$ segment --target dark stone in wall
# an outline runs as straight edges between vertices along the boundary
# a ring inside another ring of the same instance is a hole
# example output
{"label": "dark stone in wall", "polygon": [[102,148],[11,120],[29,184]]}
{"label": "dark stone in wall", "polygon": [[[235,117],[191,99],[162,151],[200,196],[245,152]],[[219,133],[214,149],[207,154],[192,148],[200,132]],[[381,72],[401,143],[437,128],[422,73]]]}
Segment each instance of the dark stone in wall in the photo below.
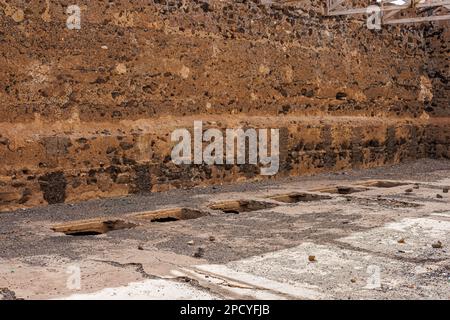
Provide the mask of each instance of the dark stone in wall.
{"label": "dark stone in wall", "polygon": [[430,58],[424,66],[426,72],[432,83],[432,101],[427,101],[428,104],[426,110],[428,112],[434,116],[443,116],[447,117],[450,116],[450,60],[450,22],[447,21],[432,25],[427,25],[424,30],[424,40],[425,48]]}
{"label": "dark stone in wall", "polygon": [[151,178],[150,169],[148,165],[136,165],[134,166],[135,176],[133,182],[130,186],[130,193],[135,194],[137,194],[150,193],[151,187],[152,186],[151,182]]}
{"label": "dark stone in wall", "polygon": [[409,157],[412,159],[414,159],[418,157],[420,153],[419,154],[418,143],[418,138],[417,127],[413,126],[411,126],[410,128],[410,132],[409,151]]}
{"label": "dark stone in wall", "polygon": [[53,172],[39,177],[39,184],[45,200],[50,204],[64,203],[66,198],[66,191],[67,183],[66,178],[63,172]]}
{"label": "dark stone in wall", "polygon": [[396,131],[395,127],[391,126],[387,128],[386,137],[386,163],[392,163],[394,160],[395,155],[396,151]]}
{"label": "dark stone in wall", "polygon": [[325,150],[324,165],[327,168],[331,168],[335,166],[336,164],[336,158],[337,156],[333,149],[333,142],[332,129],[330,125],[326,125],[322,130],[321,134],[321,138],[323,145],[323,149]]}
{"label": "dark stone in wall", "polygon": [[352,135],[351,152],[351,159],[352,165],[356,168],[362,164],[364,159],[364,157],[361,149],[362,143],[362,128],[358,127],[354,128],[353,129]]}

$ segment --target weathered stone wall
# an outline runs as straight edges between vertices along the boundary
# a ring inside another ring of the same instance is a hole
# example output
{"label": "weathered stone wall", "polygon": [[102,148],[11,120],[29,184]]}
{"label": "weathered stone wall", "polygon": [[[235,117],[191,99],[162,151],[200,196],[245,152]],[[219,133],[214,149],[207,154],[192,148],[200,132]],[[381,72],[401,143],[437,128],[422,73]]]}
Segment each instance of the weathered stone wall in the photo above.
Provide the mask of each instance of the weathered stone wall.
{"label": "weathered stone wall", "polygon": [[[254,1],[175,1],[153,0],[113,1],[77,1],[82,9],[82,30],[66,29],[66,8],[74,1],[0,1],[0,84],[0,211],[19,207],[158,191],[166,189],[261,178],[255,166],[204,166],[178,167],[170,162],[170,133],[177,127],[192,128],[194,120],[204,120],[206,125],[223,129],[241,126],[283,129],[281,175],[300,175],[356,167],[369,167],[429,156],[448,156],[448,135],[442,135],[448,113],[448,56],[448,33],[415,26],[391,27],[379,32],[368,31],[361,21],[344,18],[330,18],[323,15],[325,1],[301,1],[294,5],[262,5]],[[432,41],[437,50],[431,50],[428,41]]]}
{"label": "weathered stone wall", "polygon": [[426,65],[426,70],[431,81],[432,93],[432,98],[426,100],[426,111],[436,116],[450,116],[450,110],[449,104],[450,98],[450,49],[449,45],[450,41],[450,23],[446,22],[443,22],[439,24],[437,23],[432,26],[425,28],[424,36],[426,49],[429,55],[428,61]]}
{"label": "weathered stone wall", "polygon": [[441,22],[425,28],[424,36],[426,49],[429,56],[426,66],[426,70],[431,83],[431,95],[425,100],[426,112],[436,118],[440,118],[440,121],[436,121],[427,128],[428,142],[427,144],[429,149],[427,153],[429,157],[442,158],[440,157],[450,158],[450,128],[448,118],[450,114],[450,25],[448,22]]}
{"label": "weathered stone wall", "polygon": [[[130,1],[86,1],[82,9],[82,30],[67,30],[65,9],[72,1],[52,2],[47,16],[45,1],[32,1],[25,6],[23,22],[17,23],[10,16],[1,15],[2,72],[1,77],[1,120],[13,122],[30,122],[39,117],[51,121],[78,118],[83,122],[134,119],[164,115],[252,113],[276,115],[280,113],[382,116],[386,115],[421,116],[424,104],[418,99],[422,82],[428,76],[423,67],[427,60],[422,31],[407,27],[400,29],[389,28],[379,32],[370,32],[362,22],[322,16],[323,1],[301,1],[300,8],[258,5],[251,1],[210,1],[209,5],[199,1],[187,1],[187,9],[178,8],[183,1],[168,1],[171,5],[161,5],[167,1],[134,0]],[[21,1],[8,1],[20,7]]]}

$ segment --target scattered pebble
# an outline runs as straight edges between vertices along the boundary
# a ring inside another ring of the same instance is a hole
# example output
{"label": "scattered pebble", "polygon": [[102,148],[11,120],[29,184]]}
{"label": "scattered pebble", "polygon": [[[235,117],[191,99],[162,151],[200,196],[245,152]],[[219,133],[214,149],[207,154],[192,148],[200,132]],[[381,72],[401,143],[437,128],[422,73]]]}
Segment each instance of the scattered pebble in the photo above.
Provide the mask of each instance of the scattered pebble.
{"label": "scattered pebble", "polygon": [[409,188],[410,189],[406,189],[405,192],[408,193],[412,193],[413,191],[413,189]]}
{"label": "scattered pebble", "polygon": [[189,245],[194,245],[194,241],[192,240],[186,243]]}
{"label": "scattered pebble", "polygon": [[405,239],[403,238],[401,239],[400,240],[399,238],[398,243],[403,244],[405,243]]}
{"label": "scattered pebble", "polygon": [[4,145],[8,145],[10,143],[8,138],[4,137],[0,137],[0,144]]}
{"label": "scattered pebble", "polygon": [[436,196],[438,199],[442,199],[444,197],[442,195],[438,194]]}
{"label": "scattered pebble", "polygon": [[442,242],[440,241],[438,241],[432,244],[432,246],[433,248],[438,249],[442,248],[443,246],[442,247]]}
{"label": "scattered pebble", "polygon": [[310,255],[308,258],[309,261],[312,262],[316,262],[317,261],[315,256]]}
{"label": "scattered pebble", "polygon": [[443,188],[443,193],[449,193],[449,188]]}
{"label": "scattered pebble", "polygon": [[209,239],[209,241],[214,242],[216,240],[214,236],[210,236]]}
{"label": "scattered pebble", "polygon": [[144,250],[143,246],[139,245],[138,248],[138,250]]}
{"label": "scattered pebble", "polygon": [[337,189],[339,194],[349,194],[352,190],[352,188],[347,186],[338,186]]}
{"label": "scattered pebble", "polygon": [[121,63],[119,63],[116,67],[116,72],[121,75],[127,73],[127,68],[125,64]]}
{"label": "scattered pebble", "polygon": [[205,252],[204,248],[200,247],[199,247],[196,252],[195,252],[193,256],[196,258],[201,258],[203,257]]}

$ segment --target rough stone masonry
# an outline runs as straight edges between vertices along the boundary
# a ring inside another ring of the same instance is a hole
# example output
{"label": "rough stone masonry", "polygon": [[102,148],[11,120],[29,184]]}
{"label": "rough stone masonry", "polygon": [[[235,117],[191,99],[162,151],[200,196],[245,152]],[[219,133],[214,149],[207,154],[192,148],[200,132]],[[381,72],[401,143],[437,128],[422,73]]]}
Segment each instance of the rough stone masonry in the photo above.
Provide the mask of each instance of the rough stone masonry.
{"label": "rough stone masonry", "polygon": [[[281,130],[281,166],[279,176],[311,174],[351,168],[364,168],[397,163],[419,158],[450,158],[449,99],[449,28],[443,23],[387,27],[377,32],[368,30],[362,20],[325,16],[325,0],[276,1],[263,5],[260,0],[221,1],[141,0],[103,1],[71,0],[49,1],[0,1],[0,212],[19,208],[196,186],[263,179],[253,165],[177,166],[172,163],[170,133],[177,128],[191,128],[195,119],[204,121],[205,129],[214,127],[222,129],[240,127],[277,128]],[[81,30],[68,30],[66,9],[75,2],[81,7]]]}

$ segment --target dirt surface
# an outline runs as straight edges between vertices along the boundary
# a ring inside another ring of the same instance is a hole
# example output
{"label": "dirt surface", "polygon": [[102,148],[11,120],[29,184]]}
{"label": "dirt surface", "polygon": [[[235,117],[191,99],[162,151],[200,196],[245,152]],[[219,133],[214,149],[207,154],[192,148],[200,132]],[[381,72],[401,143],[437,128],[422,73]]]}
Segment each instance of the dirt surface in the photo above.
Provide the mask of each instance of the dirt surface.
{"label": "dirt surface", "polygon": [[[132,196],[107,200],[95,200],[73,205],[58,205],[0,214],[0,286],[3,298],[134,298],[262,298],[298,299],[419,298],[450,299],[449,279],[450,265],[448,246],[450,242],[450,195],[444,191],[450,184],[450,161],[422,160],[396,166],[367,170],[358,170],[276,181],[180,190],[143,196]],[[95,235],[68,235],[52,231],[55,226],[85,223],[85,219],[105,221],[121,220],[134,222],[138,226]],[[293,193],[327,195],[308,202],[286,203],[273,200],[268,197]],[[80,269],[82,288],[74,290],[67,288],[73,266]],[[381,286],[370,289],[371,270],[380,270]],[[194,211],[173,211],[172,208],[189,208],[206,214],[196,216]],[[227,206],[234,209],[226,213],[217,209]],[[158,219],[151,220],[156,209],[159,213]],[[256,203],[265,204],[252,212]],[[360,192],[347,193],[354,189]]]}

